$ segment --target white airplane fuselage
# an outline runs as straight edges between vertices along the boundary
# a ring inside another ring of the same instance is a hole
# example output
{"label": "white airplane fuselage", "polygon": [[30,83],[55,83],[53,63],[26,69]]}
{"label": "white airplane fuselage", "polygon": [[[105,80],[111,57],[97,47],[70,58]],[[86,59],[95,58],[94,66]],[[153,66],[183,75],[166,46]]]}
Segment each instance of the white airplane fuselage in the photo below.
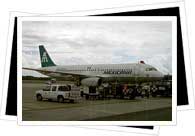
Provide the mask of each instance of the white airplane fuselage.
{"label": "white airplane fuselage", "polygon": [[[60,77],[73,77],[75,76],[70,73],[74,73],[76,75],[81,75],[80,78],[82,79],[86,78],[99,77],[103,80],[101,81],[110,82],[115,81],[122,82],[135,81],[139,82],[159,80],[163,78],[163,74],[153,67],[149,65],[145,64],[135,63],[131,63],[133,64],[106,64],[86,65],[76,65],[62,66],[58,66],[44,67],[39,69],[41,70],[45,70],[54,71],[54,73],[47,73],[41,72],[41,73],[51,77],[57,78]],[[67,73],[65,74],[61,74],[59,73]]]}

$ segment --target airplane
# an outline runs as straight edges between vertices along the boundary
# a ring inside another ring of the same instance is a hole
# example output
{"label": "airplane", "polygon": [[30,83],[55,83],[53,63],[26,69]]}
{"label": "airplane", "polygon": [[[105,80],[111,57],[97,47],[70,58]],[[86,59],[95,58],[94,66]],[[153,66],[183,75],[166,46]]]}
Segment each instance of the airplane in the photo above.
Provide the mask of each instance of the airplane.
{"label": "airplane", "polygon": [[41,68],[36,69],[32,68],[23,68],[23,69],[36,71],[44,75],[54,78],[63,78],[70,77],[75,78],[73,79],[79,82],[79,84],[80,84],[88,86],[99,86],[103,83],[108,82],[118,82],[116,83],[123,82],[127,83],[131,82],[135,82],[137,83],[144,82],[148,82],[155,81],[163,79],[164,75],[154,67],[145,63],[144,61],[140,61],[139,63],[119,64],[101,64],[79,65],[67,65],[61,66],[57,65],[54,63],[46,50],[43,45],[39,45],[40,58],[41,62]]}

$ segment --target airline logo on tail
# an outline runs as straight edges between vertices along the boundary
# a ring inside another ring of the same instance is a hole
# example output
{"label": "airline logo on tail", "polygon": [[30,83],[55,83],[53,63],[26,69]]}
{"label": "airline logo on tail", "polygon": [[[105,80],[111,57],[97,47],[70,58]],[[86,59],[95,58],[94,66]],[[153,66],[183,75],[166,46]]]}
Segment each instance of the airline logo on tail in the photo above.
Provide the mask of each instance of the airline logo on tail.
{"label": "airline logo on tail", "polygon": [[47,55],[47,53],[45,52],[43,52],[42,58],[41,62],[43,63],[48,62]]}
{"label": "airline logo on tail", "polygon": [[40,45],[39,48],[40,56],[41,66],[44,67],[57,66],[55,64],[50,57],[43,45]]}

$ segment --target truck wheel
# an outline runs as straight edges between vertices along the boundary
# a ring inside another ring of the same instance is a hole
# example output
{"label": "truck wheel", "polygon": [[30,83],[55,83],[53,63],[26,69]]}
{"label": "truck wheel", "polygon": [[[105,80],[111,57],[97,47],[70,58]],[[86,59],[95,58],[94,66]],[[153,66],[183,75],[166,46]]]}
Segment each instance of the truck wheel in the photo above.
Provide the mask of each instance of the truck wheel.
{"label": "truck wheel", "polygon": [[39,93],[36,97],[37,99],[37,101],[42,101],[42,97]]}
{"label": "truck wheel", "polygon": [[58,101],[59,103],[63,103],[64,101],[64,100],[63,96],[58,96]]}

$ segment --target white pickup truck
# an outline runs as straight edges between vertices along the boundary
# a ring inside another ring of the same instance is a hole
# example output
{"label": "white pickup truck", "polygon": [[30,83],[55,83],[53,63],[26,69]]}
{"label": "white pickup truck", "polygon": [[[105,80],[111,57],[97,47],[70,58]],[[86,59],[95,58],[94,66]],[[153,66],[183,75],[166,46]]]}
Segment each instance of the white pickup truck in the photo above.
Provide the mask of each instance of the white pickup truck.
{"label": "white pickup truck", "polygon": [[81,97],[80,96],[80,88],[78,87],[65,84],[64,85],[56,84],[50,84],[52,85],[47,85],[44,89],[36,91],[35,95],[37,100],[38,101],[42,101],[44,99],[50,100],[54,100],[59,102],[61,103],[65,101],[66,100],[68,100],[70,102],[78,101]]}

